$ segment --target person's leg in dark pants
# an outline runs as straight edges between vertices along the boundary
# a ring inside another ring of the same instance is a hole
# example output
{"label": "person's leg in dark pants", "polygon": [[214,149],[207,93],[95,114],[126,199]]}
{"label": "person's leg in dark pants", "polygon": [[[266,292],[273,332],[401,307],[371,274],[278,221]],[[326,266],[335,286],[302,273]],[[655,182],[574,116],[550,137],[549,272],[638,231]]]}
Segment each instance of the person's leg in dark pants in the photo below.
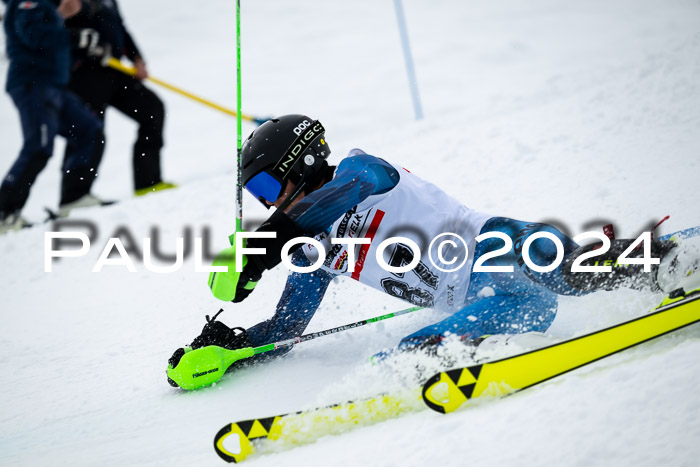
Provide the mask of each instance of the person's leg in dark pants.
{"label": "person's leg in dark pants", "polygon": [[30,190],[40,172],[44,169],[53,150],[53,140],[59,129],[60,110],[63,103],[62,94],[59,89],[52,86],[28,84],[9,93],[19,112],[24,142],[18,157],[3,180],[0,189],[0,212],[3,216],[20,211],[24,206],[28,198]]}
{"label": "person's leg in dark pants", "polygon": [[61,113],[59,134],[65,137],[71,150],[67,152],[62,165],[62,174],[61,205],[73,202],[88,194],[96,177],[103,152],[104,138],[102,121],[90,112],[79,98],[69,91],[65,91]]}
{"label": "person's leg in dark pants", "polygon": [[164,105],[160,99],[140,82],[130,77],[125,76],[123,80],[124,85],[118,87],[109,103],[130,118],[136,121],[139,125],[138,135],[133,150],[134,189],[138,190],[150,187],[161,182],[160,151],[163,145],[163,130],[165,115]]}
{"label": "person's leg in dark pants", "polygon": [[[165,113],[163,104],[157,96],[132,77],[111,69],[98,66],[84,65],[73,71],[69,86],[85,103],[92,112],[104,121],[106,108],[110,105],[138,123],[139,127],[137,139],[134,145],[132,157],[133,163],[135,190],[146,190],[161,182],[160,151],[163,145],[163,129]],[[67,148],[66,156],[70,155],[71,148]]]}
{"label": "person's leg in dark pants", "polygon": [[[117,84],[119,84],[109,80],[102,67],[82,66],[72,72],[69,84],[69,88],[75,95],[79,97],[85,107],[93,116],[97,118],[104,128],[105,110]],[[67,138],[63,164],[64,173],[68,160],[74,160],[76,151],[81,151],[74,138]],[[101,137],[101,144],[95,145],[95,151],[100,151],[93,156],[99,166],[100,161],[101,162],[105,147],[106,142],[106,138],[102,130]],[[97,172],[98,167],[94,168]]]}

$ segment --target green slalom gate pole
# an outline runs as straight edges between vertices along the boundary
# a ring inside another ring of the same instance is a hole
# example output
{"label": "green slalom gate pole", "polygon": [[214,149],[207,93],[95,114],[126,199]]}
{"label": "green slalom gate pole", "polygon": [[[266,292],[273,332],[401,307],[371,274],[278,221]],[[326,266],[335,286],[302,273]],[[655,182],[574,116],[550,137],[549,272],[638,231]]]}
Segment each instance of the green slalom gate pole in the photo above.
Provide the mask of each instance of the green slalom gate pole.
{"label": "green slalom gate pole", "polygon": [[234,362],[266,352],[288,347],[324,336],[344,331],[423,309],[423,307],[417,306],[329,329],[256,347],[249,347],[231,350],[216,346],[208,346],[193,350],[186,350],[176,367],[168,366],[167,374],[169,379],[183,389],[189,390],[198,389],[216,382],[224,375],[226,371]]}

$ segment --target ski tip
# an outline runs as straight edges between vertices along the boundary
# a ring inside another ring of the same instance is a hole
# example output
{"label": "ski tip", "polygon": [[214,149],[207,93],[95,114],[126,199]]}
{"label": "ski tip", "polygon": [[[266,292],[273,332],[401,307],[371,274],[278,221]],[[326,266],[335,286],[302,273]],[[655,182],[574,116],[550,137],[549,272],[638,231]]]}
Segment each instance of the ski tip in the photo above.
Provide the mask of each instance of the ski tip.
{"label": "ski tip", "polygon": [[482,365],[475,365],[475,366],[452,370],[438,373],[432,377],[424,384],[422,393],[423,399],[427,406],[433,410],[445,414],[455,411],[471,398],[474,392],[481,370]]}

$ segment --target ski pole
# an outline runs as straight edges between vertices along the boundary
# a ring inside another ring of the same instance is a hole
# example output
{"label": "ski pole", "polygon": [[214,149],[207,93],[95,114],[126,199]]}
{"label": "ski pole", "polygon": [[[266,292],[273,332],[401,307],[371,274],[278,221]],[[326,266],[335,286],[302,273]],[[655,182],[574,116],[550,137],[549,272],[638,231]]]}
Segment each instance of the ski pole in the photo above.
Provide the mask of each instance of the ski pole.
{"label": "ski pole", "polygon": [[254,355],[286,347],[291,347],[297,344],[318,338],[327,335],[333,334],[358,327],[371,323],[380,321],[423,309],[424,308],[416,306],[395,312],[345,325],[289,339],[253,348]]}
{"label": "ski pole", "polygon": [[[232,116],[238,116],[237,112],[198,96],[152,76],[148,76],[147,79],[152,82],[181,95]],[[119,60],[113,57],[108,60],[107,64],[109,67],[131,76],[136,74],[136,68],[124,64]],[[257,118],[253,116],[242,114],[241,117],[246,120],[260,125],[265,122],[268,118]]]}
{"label": "ski pole", "polygon": [[242,103],[241,80],[241,37],[240,18],[241,14],[240,5],[240,0],[236,1],[236,37],[237,59],[237,189],[236,193],[237,203],[236,232],[243,232],[243,214],[242,197],[243,193],[242,176],[242,157],[241,153],[242,149],[242,116],[241,107]]}
{"label": "ski pole", "polygon": [[256,347],[248,347],[232,350],[212,345],[193,350],[186,350],[175,367],[168,365],[167,374],[170,384],[188,390],[198,389],[216,382],[220,379],[234,362],[263,353],[282,348],[288,347],[324,336],[344,331],[423,309],[423,307],[415,306],[406,309],[317,332]]}

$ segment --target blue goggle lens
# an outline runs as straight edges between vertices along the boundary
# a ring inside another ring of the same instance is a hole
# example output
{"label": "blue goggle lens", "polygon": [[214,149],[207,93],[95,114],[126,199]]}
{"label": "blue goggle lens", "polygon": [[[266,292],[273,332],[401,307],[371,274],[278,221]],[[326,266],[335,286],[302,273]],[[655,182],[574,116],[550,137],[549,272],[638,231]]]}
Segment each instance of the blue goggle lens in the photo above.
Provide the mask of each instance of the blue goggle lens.
{"label": "blue goggle lens", "polygon": [[267,172],[263,171],[253,177],[244,187],[257,199],[262,201],[265,200],[271,203],[274,203],[280,195],[282,190],[281,183],[275,178]]}

